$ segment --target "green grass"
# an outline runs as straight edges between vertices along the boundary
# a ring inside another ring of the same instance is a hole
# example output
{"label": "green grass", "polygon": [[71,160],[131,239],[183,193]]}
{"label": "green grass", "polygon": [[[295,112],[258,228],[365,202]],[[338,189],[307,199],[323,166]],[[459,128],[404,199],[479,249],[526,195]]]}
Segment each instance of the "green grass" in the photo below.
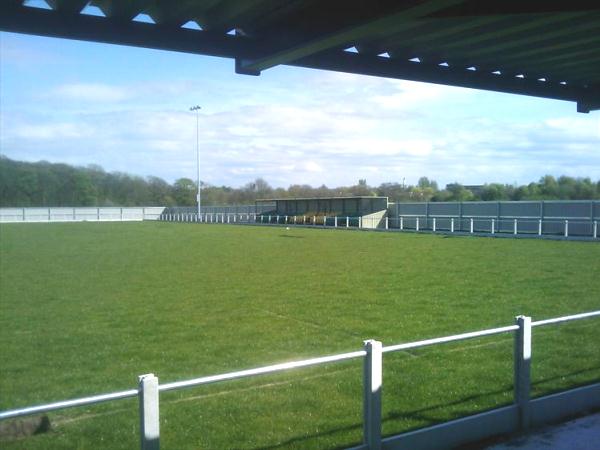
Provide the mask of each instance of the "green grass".
{"label": "green grass", "polygon": [[[534,320],[600,309],[600,247],[597,243],[477,238],[389,233],[143,222],[139,223],[19,224],[0,226],[0,410],[135,387],[137,375],[152,372],[165,382],[359,349],[364,339],[376,338],[385,345],[511,324],[516,314],[533,315]],[[161,394],[161,440],[164,448],[341,448],[361,441],[361,360]],[[506,335],[388,355],[384,357],[383,432],[389,435],[512,402],[512,336]],[[600,328],[595,318],[580,322],[534,329],[533,368],[535,396],[600,380]],[[50,413],[53,431],[22,440],[0,442],[3,449],[104,448],[126,449],[138,447],[138,419],[135,399]]]}

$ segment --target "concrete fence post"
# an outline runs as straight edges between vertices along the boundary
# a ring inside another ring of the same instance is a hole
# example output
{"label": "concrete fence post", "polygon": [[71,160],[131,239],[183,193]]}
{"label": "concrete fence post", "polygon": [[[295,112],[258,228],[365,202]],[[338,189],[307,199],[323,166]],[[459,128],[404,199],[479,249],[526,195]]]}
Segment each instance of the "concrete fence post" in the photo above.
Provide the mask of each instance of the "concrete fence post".
{"label": "concrete fence post", "polygon": [[523,316],[516,316],[515,321],[519,328],[516,332],[515,336],[514,365],[514,403],[518,406],[519,424],[521,430],[527,430],[530,425],[530,405],[531,367],[532,343],[532,336],[531,317]]}
{"label": "concrete fence post", "polygon": [[363,411],[364,415],[363,424],[363,430],[364,444],[371,450],[381,450],[381,401],[382,379],[382,343],[375,340],[368,340],[364,342],[364,350],[367,352],[364,360],[364,384]]}
{"label": "concrete fence post", "polygon": [[598,235],[598,223],[599,222],[595,221],[593,223],[593,238],[596,239]]}
{"label": "concrete fence post", "polygon": [[160,435],[159,428],[159,402],[158,379],[154,374],[139,375],[138,382],[140,421],[141,450],[159,450],[159,439]]}
{"label": "concrete fence post", "polygon": [[516,235],[517,235],[518,231],[518,223],[517,219],[514,219],[513,234]]}
{"label": "concrete fence post", "polygon": [[334,227],[337,228],[338,226],[338,218],[336,215],[334,218]]}
{"label": "concrete fence post", "polygon": [[569,228],[569,224],[568,220],[565,220],[564,235],[566,237],[568,237]]}
{"label": "concrete fence post", "polygon": [[495,234],[495,220],[493,217],[491,220],[491,234]]}
{"label": "concrete fence post", "polygon": [[474,219],[472,218],[470,218],[470,233],[472,234],[474,231]]}
{"label": "concrete fence post", "polygon": [[432,219],[432,231],[435,232],[436,232],[436,219],[434,216]]}
{"label": "concrete fence post", "polygon": [[454,233],[454,218],[451,218],[451,233]]}
{"label": "concrete fence post", "polygon": [[386,215],[385,220],[385,229],[388,230],[389,228],[389,219]]}
{"label": "concrete fence post", "polygon": [[416,217],[416,231],[419,231],[419,217]]}
{"label": "concrete fence post", "polygon": [[400,218],[400,230],[403,230],[404,226],[403,219],[402,215]]}
{"label": "concrete fence post", "polygon": [[539,219],[538,224],[538,236],[541,236],[542,234],[542,221],[543,220]]}
{"label": "concrete fence post", "polygon": [[346,216],[346,228],[349,228],[349,218],[350,217]]}

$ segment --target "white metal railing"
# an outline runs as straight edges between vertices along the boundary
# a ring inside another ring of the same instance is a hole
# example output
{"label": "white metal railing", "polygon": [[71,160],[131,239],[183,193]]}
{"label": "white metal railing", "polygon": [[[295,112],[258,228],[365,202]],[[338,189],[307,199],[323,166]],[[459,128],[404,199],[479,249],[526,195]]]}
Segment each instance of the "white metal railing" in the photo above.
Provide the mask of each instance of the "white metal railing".
{"label": "white metal railing", "polygon": [[266,225],[296,225],[341,228],[357,228],[441,233],[482,234],[499,234],[553,236],[599,238],[598,220],[586,221],[569,219],[559,220],[548,220],[525,218],[506,218],[474,217],[428,216],[408,215],[395,217],[327,216],[274,215],[247,213],[203,213],[199,215],[195,213],[167,213],[161,215],[159,220],[181,222],[217,223],[224,224],[254,223]]}
{"label": "white metal railing", "polygon": [[128,390],[0,412],[0,420],[15,418],[28,415],[134,397],[138,397],[140,405],[141,445],[143,450],[157,449],[159,444],[159,392],[194,387],[208,384],[342,361],[364,357],[364,385],[363,394],[364,428],[363,432],[364,448],[373,449],[381,449],[381,396],[383,361],[383,354],[511,332],[515,332],[514,377],[514,404],[519,410],[519,423],[521,429],[527,429],[530,421],[529,407],[530,395],[530,359],[532,343],[532,327],[542,326],[600,316],[600,310],[584,313],[532,322],[531,317],[517,316],[515,324],[502,327],[407,343],[397,344],[384,347],[381,342],[374,340],[364,341],[363,350],[268,366],[181,381],[159,384],[158,379],[153,373],[139,376],[137,389]]}

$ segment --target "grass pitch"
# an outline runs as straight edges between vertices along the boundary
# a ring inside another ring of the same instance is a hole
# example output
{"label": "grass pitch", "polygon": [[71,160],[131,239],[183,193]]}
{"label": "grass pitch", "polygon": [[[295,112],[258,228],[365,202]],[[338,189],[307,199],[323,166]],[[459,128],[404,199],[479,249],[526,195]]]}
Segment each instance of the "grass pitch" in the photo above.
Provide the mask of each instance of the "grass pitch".
{"label": "grass pitch", "polygon": [[[386,345],[505,325],[517,314],[532,315],[534,320],[600,309],[600,245],[593,243],[454,237],[426,235],[285,228],[141,222],[133,223],[16,224],[0,226],[0,410],[135,387],[137,375],[152,372],[165,382],[359,349],[364,339],[376,338]],[[361,360],[161,394],[161,441],[163,448],[341,448],[361,442]],[[512,336],[504,335],[384,356],[383,429],[385,436],[512,402]],[[534,396],[600,380],[600,327],[597,318],[574,323],[533,329],[533,364]],[[25,439],[0,442],[5,449],[86,448],[130,449],[139,446],[137,400],[127,400],[50,413],[53,431]]]}

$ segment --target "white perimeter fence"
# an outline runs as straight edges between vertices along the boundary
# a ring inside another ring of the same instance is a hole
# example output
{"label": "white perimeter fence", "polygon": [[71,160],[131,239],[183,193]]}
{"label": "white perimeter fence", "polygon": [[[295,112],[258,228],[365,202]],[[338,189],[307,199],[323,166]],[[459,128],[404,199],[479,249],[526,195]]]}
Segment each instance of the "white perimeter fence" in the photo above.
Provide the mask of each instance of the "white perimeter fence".
{"label": "white perimeter fence", "polygon": [[[513,325],[408,343],[385,346],[375,340],[364,341],[363,349],[352,352],[274,365],[181,381],[161,384],[154,374],[139,375],[137,388],[123,391],[0,412],[0,420],[122,399],[137,397],[139,401],[141,445],[142,450],[158,450],[160,441],[159,418],[159,393],[266,374],[360,358],[363,358],[363,444],[355,449],[446,449],[492,436],[524,430],[600,407],[600,382],[556,394],[530,399],[531,377],[532,328],[600,316],[600,311],[585,313],[533,322],[528,316],[517,316]],[[437,425],[382,439],[381,431],[382,417],[383,354],[482,337],[514,332],[514,402],[510,405]]]}
{"label": "white perimeter fence", "polygon": [[[311,216],[259,215],[251,213],[203,213],[199,215],[195,213],[163,213],[157,220],[181,222],[214,223],[228,224],[241,223],[251,223],[281,225],[298,225],[341,228],[376,229],[392,231],[403,231],[460,234],[477,234],[525,236],[559,236],[568,238],[573,237],[599,239],[598,221],[561,220],[516,218],[512,219],[480,218],[468,218],[456,219],[442,216],[438,217],[430,216],[426,219],[416,216],[383,217],[363,216],[365,217]],[[578,227],[578,233],[569,233],[573,225]]]}
{"label": "white perimeter fence", "polygon": [[95,222],[112,221],[129,221],[158,220],[165,208],[163,207],[53,207],[49,208],[0,208],[0,223],[45,222],[74,222],[91,221]]}

